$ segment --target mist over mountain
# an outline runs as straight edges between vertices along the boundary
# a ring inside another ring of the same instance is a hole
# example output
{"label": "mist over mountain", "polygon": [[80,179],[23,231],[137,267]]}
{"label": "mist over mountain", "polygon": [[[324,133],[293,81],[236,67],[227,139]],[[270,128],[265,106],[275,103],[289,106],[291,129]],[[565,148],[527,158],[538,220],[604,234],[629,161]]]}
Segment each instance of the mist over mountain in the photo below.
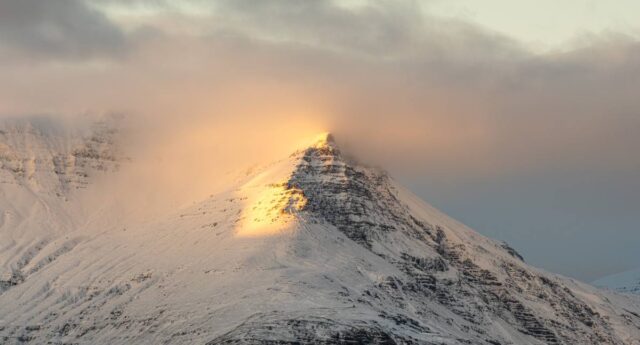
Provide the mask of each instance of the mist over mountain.
{"label": "mist over mountain", "polygon": [[180,207],[151,214],[136,214],[149,208],[123,207],[117,185],[130,183],[118,176],[137,164],[126,149],[117,119],[105,118],[71,134],[36,119],[3,122],[2,133],[2,194],[0,308],[0,339],[7,344],[39,343],[118,344],[144,343],[257,344],[341,344],[362,343],[399,344],[637,344],[640,337],[640,299],[614,293],[526,265],[522,256],[506,243],[488,239],[423,202],[380,169],[358,163],[356,156],[344,154],[332,136],[326,133],[310,139],[284,157],[234,176],[223,190]]}
{"label": "mist over mountain", "polygon": [[373,0],[0,0],[0,315],[0,344],[481,344],[488,345],[597,344],[640,345],[639,275],[640,139],[640,28],[634,15],[640,12],[640,1]]}
{"label": "mist over mountain", "polygon": [[[165,184],[171,187],[177,178],[194,181],[172,191],[177,201],[224,185],[218,175],[284,155],[293,143],[323,130],[335,133],[342,146],[373,165],[383,166],[415,192],[487,235],[509,241],[537,265],[586,281],[640,265],[636,210],[640,200],[640,160],[637,156],[640,101],[635,92],[640,86],[638,32],[622,18],[610,17],[606,7],[627,17],[638,5],[628,0],[596,4],[585,0],[563,3],[545,1],[516,6],[491,0],[483,5],[469,0],[438,1],[388,0],[362,1],[231,1],[67,0],[61,5],[36,0],[2,0],[0,12],[0,116],[28,116],[47,113],[59,118],[79,114],[119,113],[142,119],[142,145],[134,145],[143,159],[164,162]],[[505,30],[474,20],[475,14],[495,16],[526,30],[548,29],[549,41],[559,40],[554,28],[571,24],[570,18],[588,13],[583,19],[588,25],[562,44],[541,50]],[[459,15],[443,15],[438,7],[473,6]],[[591,252],[602,249],[609,254],[596,260]],[[217,160],[203,160],[198,157],[213,155]],[[533,21],[550,25],[522,25]]]}

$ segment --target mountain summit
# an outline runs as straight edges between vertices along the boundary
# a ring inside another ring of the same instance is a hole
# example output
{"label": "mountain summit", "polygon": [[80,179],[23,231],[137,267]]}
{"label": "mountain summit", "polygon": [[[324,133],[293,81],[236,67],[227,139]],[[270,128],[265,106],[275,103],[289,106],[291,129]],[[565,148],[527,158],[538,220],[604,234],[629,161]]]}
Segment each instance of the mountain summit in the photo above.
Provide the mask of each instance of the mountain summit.
{"label": "mountain summit", "polygon": [[102,344],[156,343],[161,344],[538,344],[640,344],[640,300],[612,293],[531,267],[507,244],[488,239],[434,209],[398,184],[384,172],[347,159],[330,134],[324,134],[308,146],[256,172],[221,193],[161,219],[125,229],[105,227],[66,235],[75,245],[59,253],[48,243],[33,247],[22,257],[7,260],[23,279],[5,284],[0,291],[0,338],[3,343]]}

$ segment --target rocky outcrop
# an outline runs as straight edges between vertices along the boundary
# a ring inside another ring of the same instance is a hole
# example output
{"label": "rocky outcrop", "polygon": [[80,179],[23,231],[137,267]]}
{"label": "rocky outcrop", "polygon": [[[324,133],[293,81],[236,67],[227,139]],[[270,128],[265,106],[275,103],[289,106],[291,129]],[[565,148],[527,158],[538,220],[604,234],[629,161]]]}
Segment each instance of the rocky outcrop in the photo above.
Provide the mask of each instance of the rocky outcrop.
{"label": "rocky outcrop", "polygon": [[329,135],[324,142],[298,153],[300,161],[288,182],[288,188],[302,190],[307,201],[303,211],[318,221],[325,221],[336,227],[352,240],[370,249],[373,242],[382,240],[385,233],[399,230],[420,240],[432,234],[431,227],[412,216],[397,198],[386,173],[375,169],[368,169],[349,162],[335,145],[333,138]]}
{"label": "rocky outcrop", "polygon": [[91,177],[100,173],[118,170],[120,164],[126,160],[117,143],[119,121],[117,117],[107,117],[93,123],[86,128],[68,128],[48,118],[3,119],[0,123],[0,183],[20,184],[41,192],[54,192],[62,196],[73,190],[85,188],[90,182]]}
{"label": "rocky outcrop", "polygon": [[417,342],[398,335],[391,334],[376,323],[356,320],[351,323],[341,323],[328,318],[313,317],[303,318],[286,318],[286,316],[276,313],[272,314],[257,314],[238,327],[231,331],[207,343],[207,345],[221,345],[225,344],[252,345],[266,344],[273,345],[305,345],[318,344],[327,345],[331,344],[348,345],[384,345],[417,344]]}
{"label": "rocky outcrop", "polygon": [[[405,276],[390,277],[367,292],[363,297],[373,305],[385,295],[396,301],[398,306],[419,305],[422,299],[435,301],[468,322],[470,327],[479,330],[491,326],[496,318],[513,325],[522,333],[548,344],[587,344],[597,340],[598,344],[622,344],[621,340],[612,335],[612,330],[607,321],[554,278],[532,273],[521,265],[525,263],[521,255],[507,244],[495,242],[495,249],[516,260],[505,260],[502,267],[483,268],[475,263],[468,244],[451,241],[442,225],[430,224],[411,213],[410,208],[403,203],[388,176],[382,171],[362,166],[346,158],[329,135],[327,139],[299,153],[300,160],[287,185],[302,192],[307,202],[302,212],[315,221],[329,223],[355,242],[384,258],[404,272]],[[394,241],[403,236],[419,243],[438,255],[427,257],[405,252],[382,251],[378,248],[394,247]],[[503,338],[488,339],[497,343],[507,343]]]}

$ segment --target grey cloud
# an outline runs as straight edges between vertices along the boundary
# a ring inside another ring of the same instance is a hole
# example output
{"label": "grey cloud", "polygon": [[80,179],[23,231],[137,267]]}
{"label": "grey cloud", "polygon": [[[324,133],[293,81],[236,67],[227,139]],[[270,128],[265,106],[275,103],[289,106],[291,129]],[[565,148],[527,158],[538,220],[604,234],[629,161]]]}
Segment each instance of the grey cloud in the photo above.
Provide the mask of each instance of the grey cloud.
{"label": "grey cloud", "polygon": [[14,53],[32,59],[67,58],[109,57],[123,53],[126,45],[125,34],[101,13],[89,7],[85,2],[78,0],[43,1],[39,0],[0,0],[0,50],[8,54]]}
{"label": "grey cloud", "polygon": [[396,50],[405,50],[407,44],[416,38],[423,19],[416,4],[409,2],[397,2],[393,4],[388,2],[374,1],[364,6],[356,8],[344,8],[331,1],[301,1],[283,0],[258,2],[247,0],[234,1],[224,0],[216,3],[217,12],[224,21],[238,29],[248,30],[252,33],[276,40],[288,40],[327,48],[387,55]]}
{"label": "grey cloud", "polygon": [[[441,58],[480,59],[490,55],[512,55],[521,49],[509,38],[478,29],[476,26],[453,19],[444,19],[426,15],[417,1],[397,1],[381,0],[369,1],[357,6],[346,6],[339,1],[306,1],[284,0],[261,1],[241,0],[221,0],[213,3],[218,24],[249,35],[275,42],[296,43],[323,50],[333,50],[345,53],[353,53],[376,59],[403,58]],[[451,54],[455,52],[475,53],[473,55]]]}

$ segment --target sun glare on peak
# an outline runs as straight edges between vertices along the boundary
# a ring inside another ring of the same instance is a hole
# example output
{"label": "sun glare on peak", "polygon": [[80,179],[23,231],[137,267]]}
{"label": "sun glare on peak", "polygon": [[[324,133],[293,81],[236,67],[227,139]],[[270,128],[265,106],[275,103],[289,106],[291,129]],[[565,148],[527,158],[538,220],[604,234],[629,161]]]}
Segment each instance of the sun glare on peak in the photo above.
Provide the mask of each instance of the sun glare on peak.
{"label": "sun glare on peak", "polygon": [[306,199],[301,190],[294,188],[288,188],[287,184],[284,182],[264,185],[253,196],[248,199],[248,203],[243,212],[243,220],[237,230],[236,234],[241,237],[256,237],[276,234],[286,229],[289,224],[295,219],[295,214],[299,211],[303,209],[306,204]]}

